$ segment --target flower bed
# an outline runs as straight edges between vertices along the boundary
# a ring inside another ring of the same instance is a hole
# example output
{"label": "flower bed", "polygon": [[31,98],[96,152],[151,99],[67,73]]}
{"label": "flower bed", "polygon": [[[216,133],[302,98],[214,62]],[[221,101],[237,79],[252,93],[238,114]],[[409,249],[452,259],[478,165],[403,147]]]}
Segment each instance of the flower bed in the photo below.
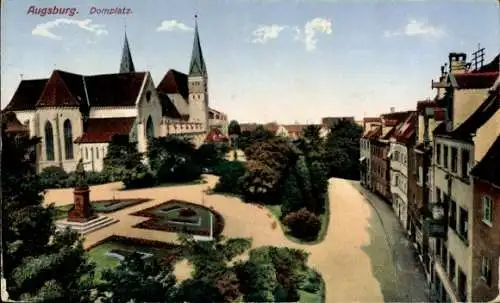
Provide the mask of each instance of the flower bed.
{"label": "flower bed", "polygon": [[[134,228],[139,228],[164,231],[168,232],[185,233],[202,236],[210,236],[210,214],[214,215],[212,223],[213,229],[213,236],[217,236],[222,233],[224,226],[224,220],[222,216],[214,210],[207,207],[192,203],[178,200],[170,200],[159,205],[142,210],[131,214],[132,215],[151,218],[150,219],[135,225]],[[201,220],[200,226],[187,226],[173,223],[172,221],[179,221],[179,223],[194,223],[185,219],[189,219],[180,215],[180,210],[177,214],[177,217],[173,218],[169,212],[169,210],[178,210],[180,205],[184,209],[188,208],[197,214],[196,220]]]}

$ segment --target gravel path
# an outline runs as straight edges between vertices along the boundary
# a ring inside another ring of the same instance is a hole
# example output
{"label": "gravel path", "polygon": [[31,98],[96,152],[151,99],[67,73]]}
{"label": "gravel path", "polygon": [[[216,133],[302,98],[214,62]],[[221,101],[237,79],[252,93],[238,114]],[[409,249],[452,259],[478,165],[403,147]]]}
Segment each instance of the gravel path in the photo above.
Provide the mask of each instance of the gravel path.
{"label": "gravel path", "polygon": [[[331,217],[327,235],[323,242],[315,245],[301,245],[292,242],[285,237],[278,223],[274,230],[271,225],[275,220],[266,209],[250,204],[243,203],[237,198],[219,195],[203,195],[202,192],[216,183],[218,177],[206,175],[207,184],[184,186],[158,187],[138,190],[120,191],[120,183],[114,183],[91,187],[91,200],[119,198],[148,198],[152,201],[124,209],[107,215],[121,220],[115,224],[87,235],[85,242],[86,247],[113,234],[176,243],[177,235],[173,233],[132,228],[133,225],[149,219],[128,215],[136,211],[159,204],[172,199],[178,199],[213,207],[225,217],[224,235],[228,237],[252,237],[254,247],[265,245],[284,246],[304,249],[310,253],[309,264],[323,275],[327,289],[326,302],[376,302],[393,301],[393,296],[387,296],[387,289],[405,292],[405,286],[397,285],[391,249],[382,225],[373,208],[349,181],[331,178],[329,188]],[[72,202],[72,189],[50,190],[45,196],[45,204],[54,203],[61,206]]]}

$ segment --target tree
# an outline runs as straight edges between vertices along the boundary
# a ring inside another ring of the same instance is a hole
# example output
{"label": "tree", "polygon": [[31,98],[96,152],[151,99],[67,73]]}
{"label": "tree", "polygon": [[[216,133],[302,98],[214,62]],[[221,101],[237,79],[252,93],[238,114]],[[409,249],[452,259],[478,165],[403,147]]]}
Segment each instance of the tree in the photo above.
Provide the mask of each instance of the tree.
{"label": "tree", "polygon": [[153,138],[150,140],[147,154],[150,165],[158,181],[163,182],[186,182],[195,180],[200,178],[201,172],[201,166],[195,160],[195,153],[196,149],[194,144],[187,138],[170,135],[166,137]]}
{"label": "tree", "polygon": [[359,148],[359,143],[362,133],[362,128],[356,124],[348,121],[340,121],[336,126],[331,129],[325,142],[325,160],[328,167],[329,176],[351,179],[359,179],[359,157],[360,153]]}
{"label": "tree", "polygon": [[[234,154],[237,155],[236,151],[238,148],[238,138],[241,134],[241,128],[239,124],[236,120],[231,120],[228,127],[228,133],[231,139],[233,150],[234,148]],[[235,161],[237,157],[235,155]]]}
{"label": "tree", "polygon": [[35,163],[29,154],[40,140],[20,137],[13,137],[7,134],[2,126],[2,215],[2,244],[4,260],[3,268],[7,283],[7,289],[11,299],[26,301],[90,302],[94,267],[89,261],[83,248],[82,241],[77,234],[68,230],[61,233],[55,233],[54,217],[55,211],[54,206],[44,207],[41,194],[42,188],[39,177],[37,176]]}
{"label": "tree", "polygon": [[230,122],[228,128],[228,134],[231,136],[239,136],[241,133],[241,128],[238,122],[239,121],[233,120],[231,121]]}
{"label": "tree", "polygon": [[109,144],[106,156],[103,161],[104,165],[103,170],[109,177],[111,181],[122,181],[128,173],[128,171],[136,169],[140,166],[142,166],[143,154],[138,152],[138,151],[136,142],[130,142],[129,136],[115,135]]}
{"label": "tree", "polygon": [[156,259],[148,260],[143,260],[140,254],[134,253],[119,264],[117,268],[105,270],[102,274],[103,283],[98,287],[99,291],[100,302],[107,303],[149,302],[171,302],[174,297],[176,289],[175,287],[176,279],[173,273],[173,269],[171,266],[159,265]]}
{"label": "tree", "polygon": [[302,133],[302,137],[308,140],[313,141],[317,141],[321,140],[320,136],[320,132],[321,128],[319,125],[308,125],[303,129]]}
{"label": "tree", "polygon": [[212,167],[220,163],[224,160],[226,155],[228,151],[227,145],[223,144],[213,143],[205,143],[200,146],[195,150],[194,155],[194,159],[196,163],[203,167]]}
{"label": "tree", "polygon": [[283,218],[288,214],[292,212],[296,211],[304,207],[307,202],[303,194],[303,189],[300,185],[298,181],[295,172],[289,174],[285,181],[282,192],[280,204],[281,204],[281,214]]}
{"label": "tree", "polygon": [[183,282],[179,287],[179,293],[174,301],[179,302],[234,302],[240,295],[240,284],[235,272],[228,266],[228,262],[240,255],[251,247],[251,239],[238,238],[230,239],[219,237],[212,241],[199,242],[188,236],[183,235],[178,238],[185,249],[189,260],[194,266],[194,272],[191,279]]}
{"label": "tree", "polygon": [[241,180],[246,171],[243,163],[236,161],[222,163],[222,164],[217,167],[214,173],[219,175],[219,179],[213,189],[216,192],[224,193],[241,194]]}

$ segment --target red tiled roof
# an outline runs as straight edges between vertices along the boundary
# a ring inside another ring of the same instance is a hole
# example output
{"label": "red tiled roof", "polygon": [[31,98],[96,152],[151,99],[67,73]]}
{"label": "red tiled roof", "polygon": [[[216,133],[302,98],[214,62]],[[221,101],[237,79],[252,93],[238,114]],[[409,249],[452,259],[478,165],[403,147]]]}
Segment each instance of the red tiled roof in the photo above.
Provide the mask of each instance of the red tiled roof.
{"label": "red tiled roof", "polygon": [[377,126],[369,131],[365,134],[364,138],[370,140],[374,140],[379,138],[382,132],[382,128],[381,126]]}
{"label": "red tiled roof", "polygon": [[[36,107],[46,106],[53,107],[55,106],[60,107],[70,106],[71,107],[80,107],[81,104],[86,104],[87,102],[86,97],[83,90],[84,84],[83,76],[69,73],[57,70],[54,70],[47,82],[38,102],[36,103]],[[78,89],[80,85],[81,89]]]}
{"label": "red tiled roof", "polygon": [[22,80],[19,85],[10,102],[6,107],[5,110],[13,111],[28,110],[34,110],[35,106],[39,99],[48,80],[49,79],[37,79],[35,80]]}
{"label": "red tiled roof", "polygon": [[146,72],[135,72],[133,73],[110,74],[104,75],[86,76],[85,80],[90,106],[134,106],[141,89],[146,76]]}
{"label": "red tiled roof", "polygon": [[222,134],[221,130],[218,128],[214,128],[210,130],[205,139],[206,142],[224,142],[228,141],[228,138]]}
{"label": "red tiled roof", "polygon": [[492,87],[499,75],[498,71],[494,72],[473,72],[458,74],[453,75],[455,79],[459,89],[481,89],[488,88]]}
{"label": "red tiled roof", "polygon": [[87,127],[83,135],[76,139],[74,142],[78,144],[81,143],[101,143],[110,142],[114,135],[128,135],[131,131],[133,126],[136,119],[132,117],[128,118],[103,118],[89,119],[87,122]]}
{"label": "red tiled roof", "polygon": [[50,78],[46,80],[25,80],[21,82],[15,94],[7,108],[11,110],[36,109],[35,107],[55,106],[60,107],[68,106],[84,108],[91,106],[134,106],[141,89],[146,76],[146,72],[98,75],[90,76],[84,76],[63,71],[58,70],[54,70]]}
{"label": "red tiled roof", "polygon": [[187,75],[178,71],[171,69],[166,74],[159,84],[157,88],[158,91],[163,92],[169,94],[181,94],[187,103],[189,100],[188,79]]}
{"label": "red tiled roof", "polygon": [[395,129],[395,130],[392,136],[394,138],[398,141],[406,141],[410,139],[415,134],[416,120],[416,112],[410,114],[404,122],[399,124]]}

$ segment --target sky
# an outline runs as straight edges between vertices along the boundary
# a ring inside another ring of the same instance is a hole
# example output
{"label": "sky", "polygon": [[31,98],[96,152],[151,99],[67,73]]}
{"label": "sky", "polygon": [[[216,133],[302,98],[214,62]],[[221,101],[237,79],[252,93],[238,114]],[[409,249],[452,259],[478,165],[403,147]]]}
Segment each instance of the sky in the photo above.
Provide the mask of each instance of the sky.
{"label": "sky", "polygon": [[[81,0],[47,1],[3,0],[1,23],[1,103],[3,108],[8,104],[21,79],[48,78],[54,69],[87,75],[118,73],[125,30],[127,34],[136,71],[150,71],[156,86],[170,68],[187,73],[193,44],[194,14],[198,15],[199,34],[208,71],[210,106],[241,122],[317,123],[325,116],[377,116],[393,107],[397,110],[415,109],[416,101],[434,97],[430,82],[439,75],[441,65],[447,61],[449,52],[464,52],[470,55],[480,45],[486,48],[486,62],[500,52],[500,8],[497,0],[399,0],[354,0],[350,1],[332,0],[151,0],[91,1]],[[59,9],[68,8],[63,14],[43,14],[41,9],[55,6]],[[117,14],[104,14],[102,9],[118,8]]]}

